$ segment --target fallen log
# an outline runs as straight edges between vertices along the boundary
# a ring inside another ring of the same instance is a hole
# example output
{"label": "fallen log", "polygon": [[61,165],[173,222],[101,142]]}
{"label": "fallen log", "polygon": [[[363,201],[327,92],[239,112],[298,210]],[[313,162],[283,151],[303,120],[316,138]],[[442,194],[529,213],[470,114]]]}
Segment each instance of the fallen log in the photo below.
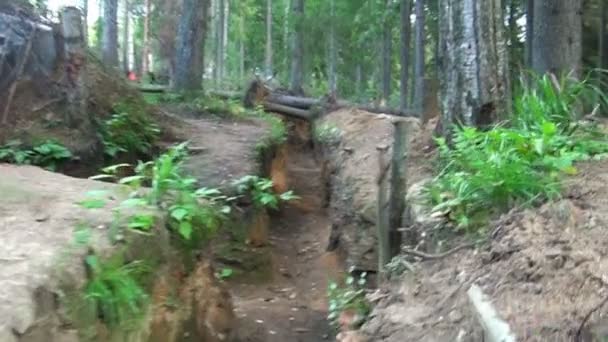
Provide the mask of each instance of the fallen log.
{"label": "fallen log", "polygon": [[264,103],[264,109],[267,111],[274,112],[282,114],[296,118],[305,120],[310,121],[314,119],[314,116],[311,111],[304,110],[275,103],[266,101]]}

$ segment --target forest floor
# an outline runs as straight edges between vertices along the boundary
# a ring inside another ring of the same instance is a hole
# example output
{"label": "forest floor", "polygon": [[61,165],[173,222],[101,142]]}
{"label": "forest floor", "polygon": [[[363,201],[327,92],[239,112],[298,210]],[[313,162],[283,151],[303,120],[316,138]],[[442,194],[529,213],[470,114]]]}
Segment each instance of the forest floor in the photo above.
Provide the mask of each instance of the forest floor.
{"label": "forest floor", "polygon": [[323,192],[320,171],[310,153],[303,151],[289,154],[287,158],[287,175],[289,180],[308,180],[308,182],[294,182],[291,188],[304,200],[288,206],[276,217],[272,219],[270,241],[270,249],[272,264],[272,272],[271,281],[259,284],[238,284],[231,289],[236,313],[239,318],[238,341],[257,342],[281,342],[285,341],[304,342],[315,342],[333,339],[333,333],[328,324],[326,294],[328,281],[338,278],[342,271],[341,262],[335,253],[325,251],[330,231],[330,224],[324,209],[320,205]]}

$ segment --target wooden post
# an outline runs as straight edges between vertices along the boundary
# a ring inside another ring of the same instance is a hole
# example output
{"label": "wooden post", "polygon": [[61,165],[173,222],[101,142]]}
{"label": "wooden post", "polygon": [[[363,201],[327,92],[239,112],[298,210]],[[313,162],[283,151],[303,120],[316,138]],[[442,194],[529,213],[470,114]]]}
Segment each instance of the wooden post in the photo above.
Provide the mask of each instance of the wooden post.
{"label": "wooden post", "polygon": [[407,136],[407,122],[403,120],[394,120],[394,141],[392,157],[392,161],[389,202],[389,211],[390,225],[389,230],[391,238],[390,240],[391,256],[398,254],[401,242],[400,234],[398,230],[402,225],[402,218],[405,207],[405,198],[407,187],[407,145],[408,141]]}
{"label": "wooden post", "polygon": [[379,279],[383,279],[385,275],[385,265],[390,262],[390,219],[386,201],[387,189],[387,175],[390,164],[386,159],[386,153],[388,150],[388,146],[377,146],[378,153],[379,171],[377,182],[378,189],[377,196],[377,228],[378,250],[378,269]]}
{"label": "wooden post", "polygon": [[86,52],[85,36],[83,31],[82,14],[78,8],[74,7],[64,7],[61,12],[61,29],[64,40],[65,66],[68,109],[66,112],[66,121],[68,125],[73,127],[77,124],[76,119],[87,115],[87,90],[85,78]]}

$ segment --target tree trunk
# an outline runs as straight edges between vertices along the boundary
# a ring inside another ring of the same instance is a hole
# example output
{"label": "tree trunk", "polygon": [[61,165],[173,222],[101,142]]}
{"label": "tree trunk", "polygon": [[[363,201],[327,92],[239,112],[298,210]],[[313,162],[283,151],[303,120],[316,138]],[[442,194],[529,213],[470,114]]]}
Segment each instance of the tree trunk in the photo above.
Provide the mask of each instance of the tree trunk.
{"label": "tree trunk", "polygon": [[145,0],[144,30],[142,46],[142,76],[146,76],[150,70],[150,61],[149,57],[150,53],[150,31],[151,9],[151,0]]}
{"label": "tree trunk", "polygon": [[400,109],[405,111],[408,107],[409,83],[410,58],[411,24],[411,0],[402,0],[401,3],[400,15],[401,25],[401,54],[400,91]]}
{"label": "tree trunk", "polygon": [[289,19],[290,13],[290,6],[291,0],[284,0],[284,16],[283,39],[283,49],[284,47],[283,54],[284,58],[283,63],[283,69],[284,75],[289,75],[289,43],[288,45],[290,34],[290,23]]}
{"label": "tree trunk", "polygon": [[216,44],[216,65],[218,82],[222,83],[223,77],[223,58],[224,54],[223,47],[224,36],[225,6],[225,0],[218,0],[216,9],[217,13]]}
{"label": "tree trunk", "polygon": [[484,126],[500,120],[500,115],[506,112],[510,95],[508,76],[507,50],[504,38],[504,28],[501,4],[501,0],[440,0],[440,16],[441,60],[440,65],[442,120],[443,135],[450,138],[454,125],[460,123],[470,126]]}
{"label": "tree trunk", "polygon": [[88,13],[89,1],[87,0],[83,0],[82,3],[83,19],[82,24],[83,22],[83,31],[85,44],[88,46],[89,43],[88,38]]}
{"label": "tree trunk", "polygon": [[293,0],[292,7],[293,16],[296,23],[295,26],[295,30],[292,41],[292,55],[291,78],[290,87],[291,91],[297,94],[303,94],[303,82],[304,46],[303,48],[304,41],[303,32],[305,28],[303,23],[304,17],[304,0]]}
{"label": "tree trunk", "polygon": [[416,0],[416,5],[415,9],[416,15],[415,46],[415,66],[414,78],[415,82],[413,96],[413,102],[414,110],[422,115],[424,111],[424,100],[425,96],[424,92],[425,84],[425,26],[425,0]]}
{"label": "tree trunk", "polygon": [[224,8],[223,27],[222,34],[223,32],[222,43],[222,60],[221,67],[222,65],[221,74],[221,78],[224,79],[227,77],[227,69],[226,65],[228,58],[227,59],[228,53],[228,42],[229,26],[230,0],[224,0]]}
{"label": "tree trunk", "polygon": [[129,37],[130,39],[129,30],[129,22],[130,18],[129,13],[129,0],[124,0],[123,17],[123,39],[121,49],[122,47],[122,58],[123,70],[125,73],[129,72],[130,67],[129,58]]}
{"label": "tree trunk", "polygon": [[534,47],[533,49],[534,26],[534,0],[526,0],[526,51],[525,56],[526,60],[525,63],[528,68],[532,68],[533,62],[533,53]]}
{"label": "tree trunk", "polygon": [[273,74],[273,55],[272,32],[272,0],[266,0],[266,34],[265,57],[265,70],[266,76],[271,77]]}
{"label": "tree trunk", "polygon": [[574,76],[580,76],[582,56],[582,0],[555,0],[551,1],[534,1],[533,54],[533,69],[540,74],[548,72],[559,74],[574,71]]}
{"label": "tree trunk", "polygon": [[[386,13],[384,18],[382,34],[382,101],[384,105],[389,101],[391,93],[392,59],[391,61],[392,53],[392,26],[389,19],[388,13]],[[385,11],[388,12],[390,7],[390,0],[387,0],[385,8]]]}
{"label": "tree trunk", "polygon": [[104,0],[104,20],[102,40],[102,60],[104,64],[114,67],[118,67],[119,63],[118,54],[118,35],[117,14],[118,0]]}
{"label": "tree trunk", "polygon": [[67,70],[66,95],[67,102],[66,123],[71,127],[76,127],[83,123],[81,118],[88,114],[87,105],[87,100],[88,96],[86,82],[86,62],[87,54],[82,22],[81,12],[74,7],[66,7],[61,10],[61,32],[64,39],[65,69]]}
{"label": "tree trunk", "polygon": [[355,87],[356,95],[357,97],[361,97],[363,93],[362,88],[363,90],[362,83],[363,85],[362,72],[362,68],[360,63],[356,63],[355,76]]}
{"label": "tree trunk", "polygon": [[329,90],[330,94],[335,95],[337,88],[337,79],[336,70],[337,58],[335,30],[335,24],[336,20],[335,13],[335,0],[329,0],[330,8],[330,19],[329,50],[329,64],[328,78]]}
{"label": "tree trunk", "polygon": [[240,34],[239,43],[239,53],[240,57],[239,70],[240,79],[242,82],[245,78],[245,20],[244,13],[241,12],[241,16],[239,22],[239,36]]}
{"label": "tree trunk", "polygon": [[206,26],[209,0],[184,0],[178,28],[176,43],[176,60],[174,80],[174,90],[196,90],[202,88],[202,81],[204,61],[204,41]]}
{"label": "tree trunk", "polygon": [[598,66],[602,69],[608,69],[608,49],[607,42],[608,38],[606,30],[606,24],[608,20],[608,6],[606,0],[602,0],[601,3],[600,31],[599,34],[599,57]]}

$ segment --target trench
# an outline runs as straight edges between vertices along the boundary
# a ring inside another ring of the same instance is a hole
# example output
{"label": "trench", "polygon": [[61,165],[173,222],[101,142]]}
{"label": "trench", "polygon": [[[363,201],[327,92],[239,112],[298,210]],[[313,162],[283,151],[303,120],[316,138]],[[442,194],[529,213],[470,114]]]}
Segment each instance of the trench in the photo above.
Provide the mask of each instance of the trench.
{"label": "trench", "polygon": [[230,284],[237,321],[236,341],[267,342],[283,342],[287,341],[316,342],[331,339],[334,332],[327,321],[328,307],[326,295],[328,283],[332,281],[338,281],[343,275],[342,261],[337,253],[326,251],[330,235],[331,226],[326,206],[327,190],[320,159],[315,156],[311,140],[310,124],[302,121],[290,121],[289,139],[286,144],[276,151],[275,156],[266,169],[269,177],[273,180],[277,191],[293,190],[301,199],[288,204],[278,213],[271,216],[267,250],[270,261],[265,265],[268,276],[264,282],[243,282]]}

